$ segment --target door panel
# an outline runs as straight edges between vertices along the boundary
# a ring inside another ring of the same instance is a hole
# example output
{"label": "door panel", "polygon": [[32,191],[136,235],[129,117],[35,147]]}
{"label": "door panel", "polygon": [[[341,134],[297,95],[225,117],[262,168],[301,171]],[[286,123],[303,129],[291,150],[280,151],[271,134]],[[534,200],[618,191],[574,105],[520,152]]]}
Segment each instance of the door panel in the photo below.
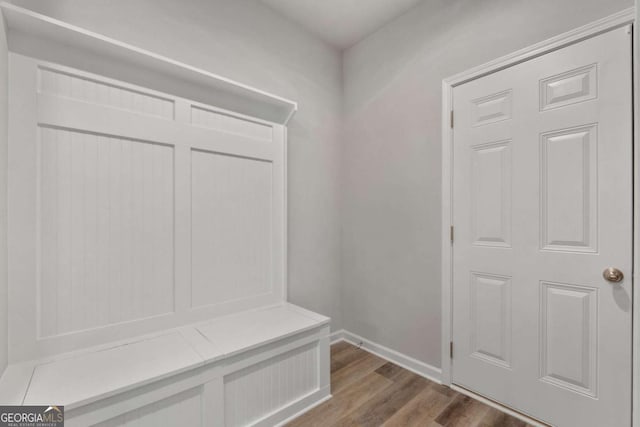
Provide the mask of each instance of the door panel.
{"label": "door panel", "polygon": [[487,246],[496,246],[509,247],[511,238],[511,146],[510,141],[501,141],[499,142],[473,146],[471,176],[473,185],[472,192],[472,212],[474,245]]}
{"label": "door panel", "polygon": [[[455,351],[452,367],[453,382],[555,426],[629,426],[631,414],[632,168],[631,38],[627,28],[619,28],[467,83],[454,88],[453,223],[457,232],[453,250],[453,332]],[[613,285],[601,276],[606,267],[616,267],[626,275],[623,281]]]}
{"label": "door panel", "polygon": [[540,329],[541,333],[540,352],[541,379],[553,385],[563,387],[589,396],[596,397],[597,361],[597,289],[565,284],[542,282],[541,287],[541,316]]}
{"label": "door panel", "polygon": [[511,361],[511,277],[499,276],[480,273],[472,273],[471,290],[471,320],[472,330],[470,335],[472,356],[493,364],[503,367],[510,367]]}

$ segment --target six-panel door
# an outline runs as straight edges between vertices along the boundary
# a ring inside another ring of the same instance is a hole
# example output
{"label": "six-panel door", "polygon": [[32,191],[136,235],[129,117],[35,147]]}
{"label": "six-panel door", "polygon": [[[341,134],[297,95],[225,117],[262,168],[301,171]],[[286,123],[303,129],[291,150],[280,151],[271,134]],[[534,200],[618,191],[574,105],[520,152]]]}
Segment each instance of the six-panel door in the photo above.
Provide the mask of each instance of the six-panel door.
{"label": "six-panel door", "polygon": [[[453,382],[555,426],[629,426],[631,413],[631,296],[632,252],[632,114],[631,37],[627,28],[620,28],[456,87],[454,91],[454,216],[453,329],[455,352],[452,368]],[[620,283],[607,282],[601,274],[606,267],[619,268],[627,277]]]}

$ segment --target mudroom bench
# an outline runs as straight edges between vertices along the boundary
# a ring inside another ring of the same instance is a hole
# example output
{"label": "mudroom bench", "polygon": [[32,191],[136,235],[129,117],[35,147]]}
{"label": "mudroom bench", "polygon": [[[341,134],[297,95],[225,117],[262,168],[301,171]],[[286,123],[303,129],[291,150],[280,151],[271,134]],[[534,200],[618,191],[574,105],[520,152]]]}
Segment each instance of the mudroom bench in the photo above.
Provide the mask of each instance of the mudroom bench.
{"label": "mudroom bench", "polygon": [[207,426],[276,425],[330,397],[328,364],[329,356],[329,319],[291,304],[282,305],[243,312],[180,328],[46,359],[10,365],[0,382],[0,400],[3,404],[26,405],[64,405],[66,426],[162,425]]}

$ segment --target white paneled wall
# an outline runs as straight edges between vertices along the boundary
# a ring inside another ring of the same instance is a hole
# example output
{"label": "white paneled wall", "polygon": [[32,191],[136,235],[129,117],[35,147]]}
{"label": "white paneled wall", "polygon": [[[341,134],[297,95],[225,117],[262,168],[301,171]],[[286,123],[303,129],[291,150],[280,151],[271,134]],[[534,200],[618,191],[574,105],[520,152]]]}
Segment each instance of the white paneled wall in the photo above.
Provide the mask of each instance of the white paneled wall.
{"label": "white paneled wall", "polygon": [[77,75],[67,72],[46,67],[39,67],[39,92],[62,96],[83,101],[163,118],[173,120],[175,112],[175,106],[173,100],[148,93],[90,78]]}
{"label": "white paneled wall", "polygon": [[273,138],[273,131],[271,127],[264,124],[248,120],[244,121],[240,121],[236,118],[218,111],[212,110],[199,106],[192,106],[191,111],[191,124],[212,129],[218,129],[233,133],[247,135],[253,138],[269,141]]}
{"label": "white paneled wall", "polygon": [[[286,130],[284,124],[297,108],[295,103],[126,45],[44,18],[7,4],[17,22],[46,35],[62,58],[51,57],[40,39],[34,45],[36,52],[19,50],[10,53],[10,120],[9,211],[10,372],[0,380],[0,394],[17,404],[44,403],[60,398],[69,425],[136,426],[179,425],[276,425],[329,397],[329,319],[286,303]],[[173,93],[222,104],[257,117],[251,117],[123,82],[132,81]],[[40,59],[44,57],[84,68],[88,63],[95,75]]]}
{"label": "white paneled wall", "polygon": [[33,359],[175,327],[242,310],[279,303],[285,299],[285,137],[284,126],[247,117],[142,87],[11,53],[10,85],[12,134],[10,139],[12,159],[9,169],[10,233],[10,320],[12,361]]}
{"label": "white paneled wall", "polygon": [[224,380],[225,410],[225,426],[229,427],[249,425],[278,409],[283,407],[318,389],[319,383],[319,372],[315,368],[318,363],[318,345],[312,344],[292,351],[229,375]]}
{"label": "white paneled wall", "polygon": [[173,147],[107,136],[50,128],[40,128],[40,190],[39,194],[40,258],[39,294],[40,298],[40,336],[45,337],[172,312],[174,307],[173,247],[174,194]]}
{"label": "white paneled wall", "polygon": [[192,189],[192,229],[198,231],[192,235],[192,306],[196,307],[239,299],[246,295],[258,295],[270,292],[272,285],[272,246],[271,242],[272,202],[272,166],[270,162],[196,150],[191,150]]}

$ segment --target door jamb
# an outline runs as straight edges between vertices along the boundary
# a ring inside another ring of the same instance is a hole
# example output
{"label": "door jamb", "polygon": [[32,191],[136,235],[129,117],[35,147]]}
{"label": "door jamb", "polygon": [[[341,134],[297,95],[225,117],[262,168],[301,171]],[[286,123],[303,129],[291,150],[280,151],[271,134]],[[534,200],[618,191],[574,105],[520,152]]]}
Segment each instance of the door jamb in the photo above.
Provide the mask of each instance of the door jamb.
{"label": "door jamb", "polygon": [[[452,188],[452,162],[453,130],[451,126],[453,105],[453,91],[454,87],[534,58],[616,28],[627,26],[632,29],[636,14],[635,8],[631,7],[599,20],[463,72],[444,79],[442,83],[442,223],[441,227],[442,267],[441,285],[442,289],[442,327],[441,336],[442,384],[449,386],[452,384],[452,365],[450,357],[450,344],[453,338],[452,281],[452,227],[453,223]],[[640,216],[640,108],[634,108],[634,203],[633,226],[634,230],[633,251],[633,283],[640,283]],[[640,425],[640,351],[634,351],[640,344],[640,292],[633,292],[633,366],[633,425]],[[637,47],[633,51],[634,71],[640,70],[638,63],[640,59],[636,53]],[[636,87],[636,97],[633,104],[638,107],[640,88]],[[638,74],[634,73],[634,85],[638,80]]]}

